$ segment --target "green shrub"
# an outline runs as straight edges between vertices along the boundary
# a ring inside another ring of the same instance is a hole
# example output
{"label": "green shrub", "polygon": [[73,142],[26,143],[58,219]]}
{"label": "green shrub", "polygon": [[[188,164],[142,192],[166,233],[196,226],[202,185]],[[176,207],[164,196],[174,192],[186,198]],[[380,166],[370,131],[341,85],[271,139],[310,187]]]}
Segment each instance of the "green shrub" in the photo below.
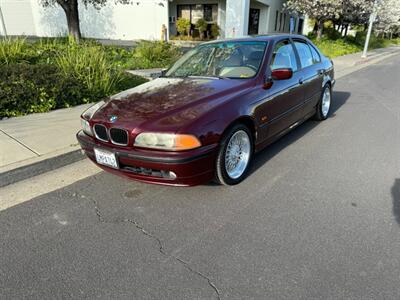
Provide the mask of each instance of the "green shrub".
{"label": "green shrub", "polygon": [[27,46],[25,40],[26,39],[14,38],[5,38],[7,39],[0,40],[0,65],[7,64],[11,64],[24,62],[26,55],[26,50]]}
{"label": "green shrub", "polygon": [[323,39],[319,40],[314,39],[313,42],[321,51],[322,53],[328,57],[333,58],[339,56],[353,53],[357,52],[362,51],[362,47],[360,45],[349,42],[344,39],[331,40],[326,38],[321,38]]}
{"label": "green shrub", "polygon": [[200,19],[195,23],[195,27],[199,32],[201,40],[202,39],[204,38],[204,34],[207,30],[208,24],[204,19]]}
{"label": "green shrub", "polygon": [[[94,94],[79,80],[60,72],[56,65],[46,64],[38,64],[34,65],[26,64],[19,64],[15,65],[5,65],[0,67],[0,119],[4,117],[11,117],[40,112],[46,112],[54,109],[70,107],[99,100],[109,95]],[[139,77],[123,72],[117,85],[112,88],[114,93],[131,88],[145,82],[144,78]]]}
{"label": "green shrub", "polygon": [[[373,49],[386,47],[390,45],[390,40],[381,38],[373,34],[371,34],[369,44],[369,49]],[[355,37],[354,39],[355,43],[360,44],[358,45],[364,46],[366,38],[367,32],[365,31],[360,31],[358,32],[357,32]]]}
{"label": "green shrub", "polygon": [[177,32],[181,35],[185,35],[185,34],[189,35],[190,33],[191,24],[190,20],[183,18],[179,18],[176,22],[176,26]]}
{"label": "green shrub", "polygon": [[337,40],[342,38],[342,36],[340,32],[338,31],[333,27],[326,27],[328,28],[324,28],[324,33],[325,37],[326,37],[331,40]]}
{"label": "green shrub", "polygon": [[5,65],[0,68],[0,118],[6,117],[17,116],[37,112],[46,112],[56,108],[61,108],[88,102],[89,100],[89,92],[77,81],[72,78],[64,77],[61,75],[56,66],[47,64],[30,65],[28,64],[18,64],[16,65]]}
{"label": "green shrub", "polygon": [[27,42],[23,39],[6,39],[0,40],[0,118],[22,115],[37,112],[44,112],[54,109],[68,107],[99,100],[103,98],[146,82],[144,78],[131,75],[123,71],[129,68],[167,67],[181,55],[177,48],[170,44],[159,42],[145,42],[139,43],[137,48],[126,48],[114,46],[103,46],[94,40],[83,39],[79,45],[67,38],[48,38],[37,41]]}
{"label": "green shrub", "polygon": [[56,60],[57,65],[64,76],[74,78],[84,84],[84,85],[91,93],[95,98],[105,95],[109,95],[115,92],[115,88],[120,80],[122,71],[118,69],[111,63],[107,59],[104,51],[101,46],[79,45],[73,44],[68,46],[65,51],[58,54]]}
{"label": "green shrub", "polygon": [[181,55],[180,51],[176,47],[169,43],[162,42],[156,41],[153,42],[149,41],[141,41],[136,47],[133,54],[135,61],[132,66],[134,69],[141,68],[165,67],[169,66],[177,60]]}
{"label": "green shrub", "polygon": [[211,26],[211,33],[212,37],[216,38],[217,37],[220,35],[220,26],[219,28],[218,24],[214,23]]}

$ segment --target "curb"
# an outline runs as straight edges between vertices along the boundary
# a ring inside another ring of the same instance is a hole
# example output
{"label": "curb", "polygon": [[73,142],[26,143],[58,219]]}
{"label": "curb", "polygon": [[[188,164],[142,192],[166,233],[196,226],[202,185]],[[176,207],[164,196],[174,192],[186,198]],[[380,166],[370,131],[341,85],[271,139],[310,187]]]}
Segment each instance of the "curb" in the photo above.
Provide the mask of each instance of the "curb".
{"label": "curb", "polygon": [[396,51],[392,51],[380,53],[371,57],[369,57],[363,58],[363,59],[356,62],[355,62],[354,66],[358,66],[369,63],[377,62],[385,58],[390,57],[393,55],[400,53],[400,50],[394,50]]}
{"label": "curb", "polygon": [[353,65],[346,68],[342,68],[342,70],[338,71],[335,70],[335,79],[339,79],[352,73],[356,72],[365,68],[371,65],[375,64],[392,57],[400,54],[400,50],[396,51],[387,52],[383,54],[369,58],[363,59],[365,60],[355,62]]}
{"label": "curb", "polygon": [[7,171],[0,174],[0,188],[33,177],[65,166],[81,160],[87,157],[78,149],[53,157],[31,164]]}

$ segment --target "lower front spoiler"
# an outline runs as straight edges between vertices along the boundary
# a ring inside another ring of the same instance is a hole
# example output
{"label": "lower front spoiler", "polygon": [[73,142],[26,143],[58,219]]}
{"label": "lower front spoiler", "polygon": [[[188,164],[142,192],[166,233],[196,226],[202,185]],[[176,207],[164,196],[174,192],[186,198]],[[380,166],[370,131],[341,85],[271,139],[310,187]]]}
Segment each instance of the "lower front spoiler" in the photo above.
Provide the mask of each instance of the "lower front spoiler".
{"label": "lower front spoiler", "polygon": [[[201,184],[210,181],[214,175],[216,152],[217,145],[213,145],[196,149],[189,151],[168,153],[170,152],[143,150],[129,150],[109,144],[101,143],[86,134],[82,131],[77,132],[77,138],[84,152],[96,165],[109,172],[117,175],[143,182],[165,185],[182,186],[191,186]],[[116,169],[99,164],[96,161],[93,148],[103,149],[115,153],[120,168]],[[166,174],[173,174],[176,176],[162,176]]]}

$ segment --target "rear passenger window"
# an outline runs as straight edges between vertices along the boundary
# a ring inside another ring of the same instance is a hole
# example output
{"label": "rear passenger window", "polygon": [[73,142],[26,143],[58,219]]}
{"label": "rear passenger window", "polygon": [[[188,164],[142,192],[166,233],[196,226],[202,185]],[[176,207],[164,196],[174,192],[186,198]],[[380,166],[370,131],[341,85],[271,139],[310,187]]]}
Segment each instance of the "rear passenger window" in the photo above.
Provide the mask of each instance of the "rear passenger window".
{"label": "rear passenger window", "polygon": [[293,72],[297,70],[298,69],[296,59],[295,53],[292,45],[287,39],[286,41],[282,41],[276,44],[274,50],[272,58],[271,69],[271,70],[285,68],[291,68]]}
{"label": "rear passenger window", "polygon": [[312,53],[310,47],[307,43],[298,41],[295,41],[294,43],[300,59],[302,69],[303,68],[310,66],[314,64],[314,61]]}
{"label": "rear passenger window", "polygon": [[309,45],[312,55],[314,64],[315,63],[317,63],[321,62],[321,59],[319,54],[316,50],[312,45]]}

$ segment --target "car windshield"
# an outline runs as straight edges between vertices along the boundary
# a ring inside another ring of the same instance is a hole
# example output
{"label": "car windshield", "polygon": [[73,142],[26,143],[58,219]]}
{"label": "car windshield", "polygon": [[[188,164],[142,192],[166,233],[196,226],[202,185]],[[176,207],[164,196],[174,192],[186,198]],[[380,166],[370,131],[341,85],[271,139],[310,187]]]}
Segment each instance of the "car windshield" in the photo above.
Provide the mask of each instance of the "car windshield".
{"label": "car windshield", "polygon": [[229,78],[250,78],[256,75],[260,67],[263,58],[267,43],[258,41],[245,41],[241,42],[221,42],[202,45],[188,52],[181,58],[169,69],[165,75],[167,77],[206,77]]}

